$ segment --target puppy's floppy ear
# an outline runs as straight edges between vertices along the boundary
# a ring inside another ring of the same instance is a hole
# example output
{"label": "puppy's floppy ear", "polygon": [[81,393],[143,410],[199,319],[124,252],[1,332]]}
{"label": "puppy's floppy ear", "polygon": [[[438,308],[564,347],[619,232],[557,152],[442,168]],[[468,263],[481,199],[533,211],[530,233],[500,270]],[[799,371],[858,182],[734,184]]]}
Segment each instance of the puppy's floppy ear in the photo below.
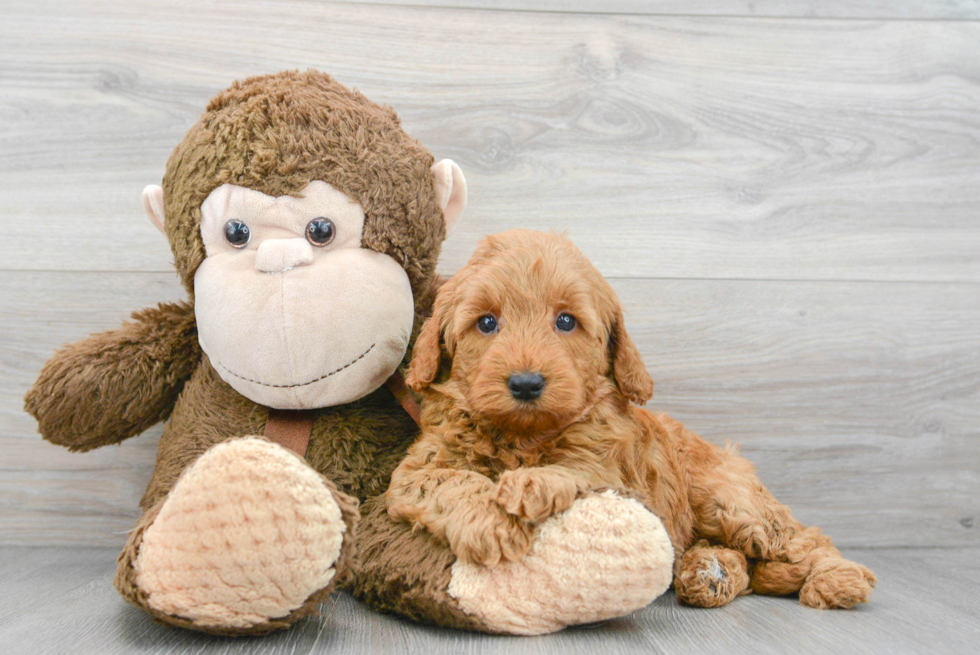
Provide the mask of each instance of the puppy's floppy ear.
{"label": "puppy's floppy ear", "polygon": [[435,379],[438,373],[442,356],[442,335],[448,321],[451,302],[455,293],[453,280],[449,280],[440,288],[435,300],[432,315],[425,321],[413,348],[412,358],[406,380],[406,384],[416,391],[420,391],[429,386]]}
{"label": "puppy's floppy ear", "polygon": [[637,348],[625,329],[624,324],[624,318],[621,309],[617,309],[610,333],[609,345],[611,356],[614,379],[620,391],[638,405],[643,405],[652,398],[654,382],[648,373]]}

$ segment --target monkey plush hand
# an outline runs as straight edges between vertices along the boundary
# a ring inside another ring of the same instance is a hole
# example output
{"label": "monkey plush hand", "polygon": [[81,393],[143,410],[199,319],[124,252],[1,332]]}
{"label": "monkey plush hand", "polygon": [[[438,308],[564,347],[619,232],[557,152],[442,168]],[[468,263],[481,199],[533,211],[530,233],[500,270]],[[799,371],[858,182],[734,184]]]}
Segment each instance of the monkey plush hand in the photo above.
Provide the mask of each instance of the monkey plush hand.
{"label": "monkey plush hand", "polygon": [[[388,519],[381,496],[419,428],[397,399],[399,374],[434,296],[435,264],[444,238],[466,205],[464,175],[452,161],[439,161],[402,130],[397,115],[317,72],[288,72],[244,80],[216,96],[170,157],[162,185],[144,190],[143,207],[168,239],[189,300],[138,312],[120,329],[94,335],[57,353],[45,366],[25,402],[45,439],[79,452],[125,440],[166,419],[154,473],[141,502],[142,513],[120,557],[114,584],[124,597],[164,623],[220,634],[260,634],[286,627],[313,611],[336,585],[346,584],[372,605],[443,625],[498,632],[528,632],[527,625],[557,629],[595,615],[574,609],[612,594],[586,570],[577,577],[563,567],[549,585],[573,608],[560,614],[536,601],[521,572],[457,567],[449,548]],[[480,588],[494,588],[482,607]],[[548,560],[546,543],[534,555]]]}

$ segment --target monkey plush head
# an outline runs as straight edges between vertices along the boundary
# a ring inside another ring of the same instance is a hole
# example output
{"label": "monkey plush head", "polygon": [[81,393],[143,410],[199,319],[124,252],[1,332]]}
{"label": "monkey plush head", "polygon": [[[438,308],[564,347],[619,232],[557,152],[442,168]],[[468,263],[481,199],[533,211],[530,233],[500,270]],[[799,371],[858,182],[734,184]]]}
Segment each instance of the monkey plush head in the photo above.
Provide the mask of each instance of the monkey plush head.
{"label": "monkey plush head", "polygon": [[394,110],[377,105],[318,71],[282,73],[244,80],[218,95],[171,155],[162,185],[144,189],[143,205],[151,219],[169,238],[179,275],[194,299],[199,342],[217,373],[235,390],[255,402],[279,409],[307,409],[349,403],[377,389],[402,363],[419,313],[418,300],[428,296],[441,244],[466,204],[466,185],[460,169],[448,159],[435,163],[431,153],[405,133]]}

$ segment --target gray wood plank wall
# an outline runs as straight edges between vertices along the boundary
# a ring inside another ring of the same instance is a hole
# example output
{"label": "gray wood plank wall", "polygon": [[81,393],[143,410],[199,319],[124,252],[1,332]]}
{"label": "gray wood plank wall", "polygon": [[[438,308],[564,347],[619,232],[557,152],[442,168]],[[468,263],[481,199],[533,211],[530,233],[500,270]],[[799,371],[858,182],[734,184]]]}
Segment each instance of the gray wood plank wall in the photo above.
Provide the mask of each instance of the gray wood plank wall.
{"label": "gray wood plank wall", "polygon": [[0,3],[0,413],[0,543],[119,546],[137,514],[136,503],[151,472],[158,429],[117,447],[78,456],[41,442],[21,400],[46,358],[60,345],[118,324],[133,309],[181,297],[166,243],[142,215],[138,196],[144,184],[159,182],[168,154],[212,95],[237,77],[314,66],[398,109],[408,130],[440,156],[459,161],[470,183],[471,207],[444,249],[441,272],[455,272],[483,234],[518,226],[565,230],[610,278],[628,310],[627,323],[658,385],[651,408],[668,410],[711,441],[739,440],[769,486],[806,521],[822,524],[843,546],[980,546],[980,59],[980,2],[710,2],[695,10],[680,2],[482,1],[495,12],[470,9],[466,0],[379,7],[366,3],[253,0],[246,2],[38,2]]}

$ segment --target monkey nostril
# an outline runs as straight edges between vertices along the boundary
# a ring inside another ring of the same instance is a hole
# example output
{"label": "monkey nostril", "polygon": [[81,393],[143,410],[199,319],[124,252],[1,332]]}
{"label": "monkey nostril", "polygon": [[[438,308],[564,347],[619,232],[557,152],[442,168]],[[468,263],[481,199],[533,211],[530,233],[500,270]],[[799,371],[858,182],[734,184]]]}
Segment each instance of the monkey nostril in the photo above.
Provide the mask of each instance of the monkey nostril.
{"label": "monkey nostril", "polygon": [[539,373],[520,373],[511,375],[508,379],[508,387],[511,391],[513,398],[520,400],[534,400],[540,396],[545,386],[546,382],[544,376]]}

